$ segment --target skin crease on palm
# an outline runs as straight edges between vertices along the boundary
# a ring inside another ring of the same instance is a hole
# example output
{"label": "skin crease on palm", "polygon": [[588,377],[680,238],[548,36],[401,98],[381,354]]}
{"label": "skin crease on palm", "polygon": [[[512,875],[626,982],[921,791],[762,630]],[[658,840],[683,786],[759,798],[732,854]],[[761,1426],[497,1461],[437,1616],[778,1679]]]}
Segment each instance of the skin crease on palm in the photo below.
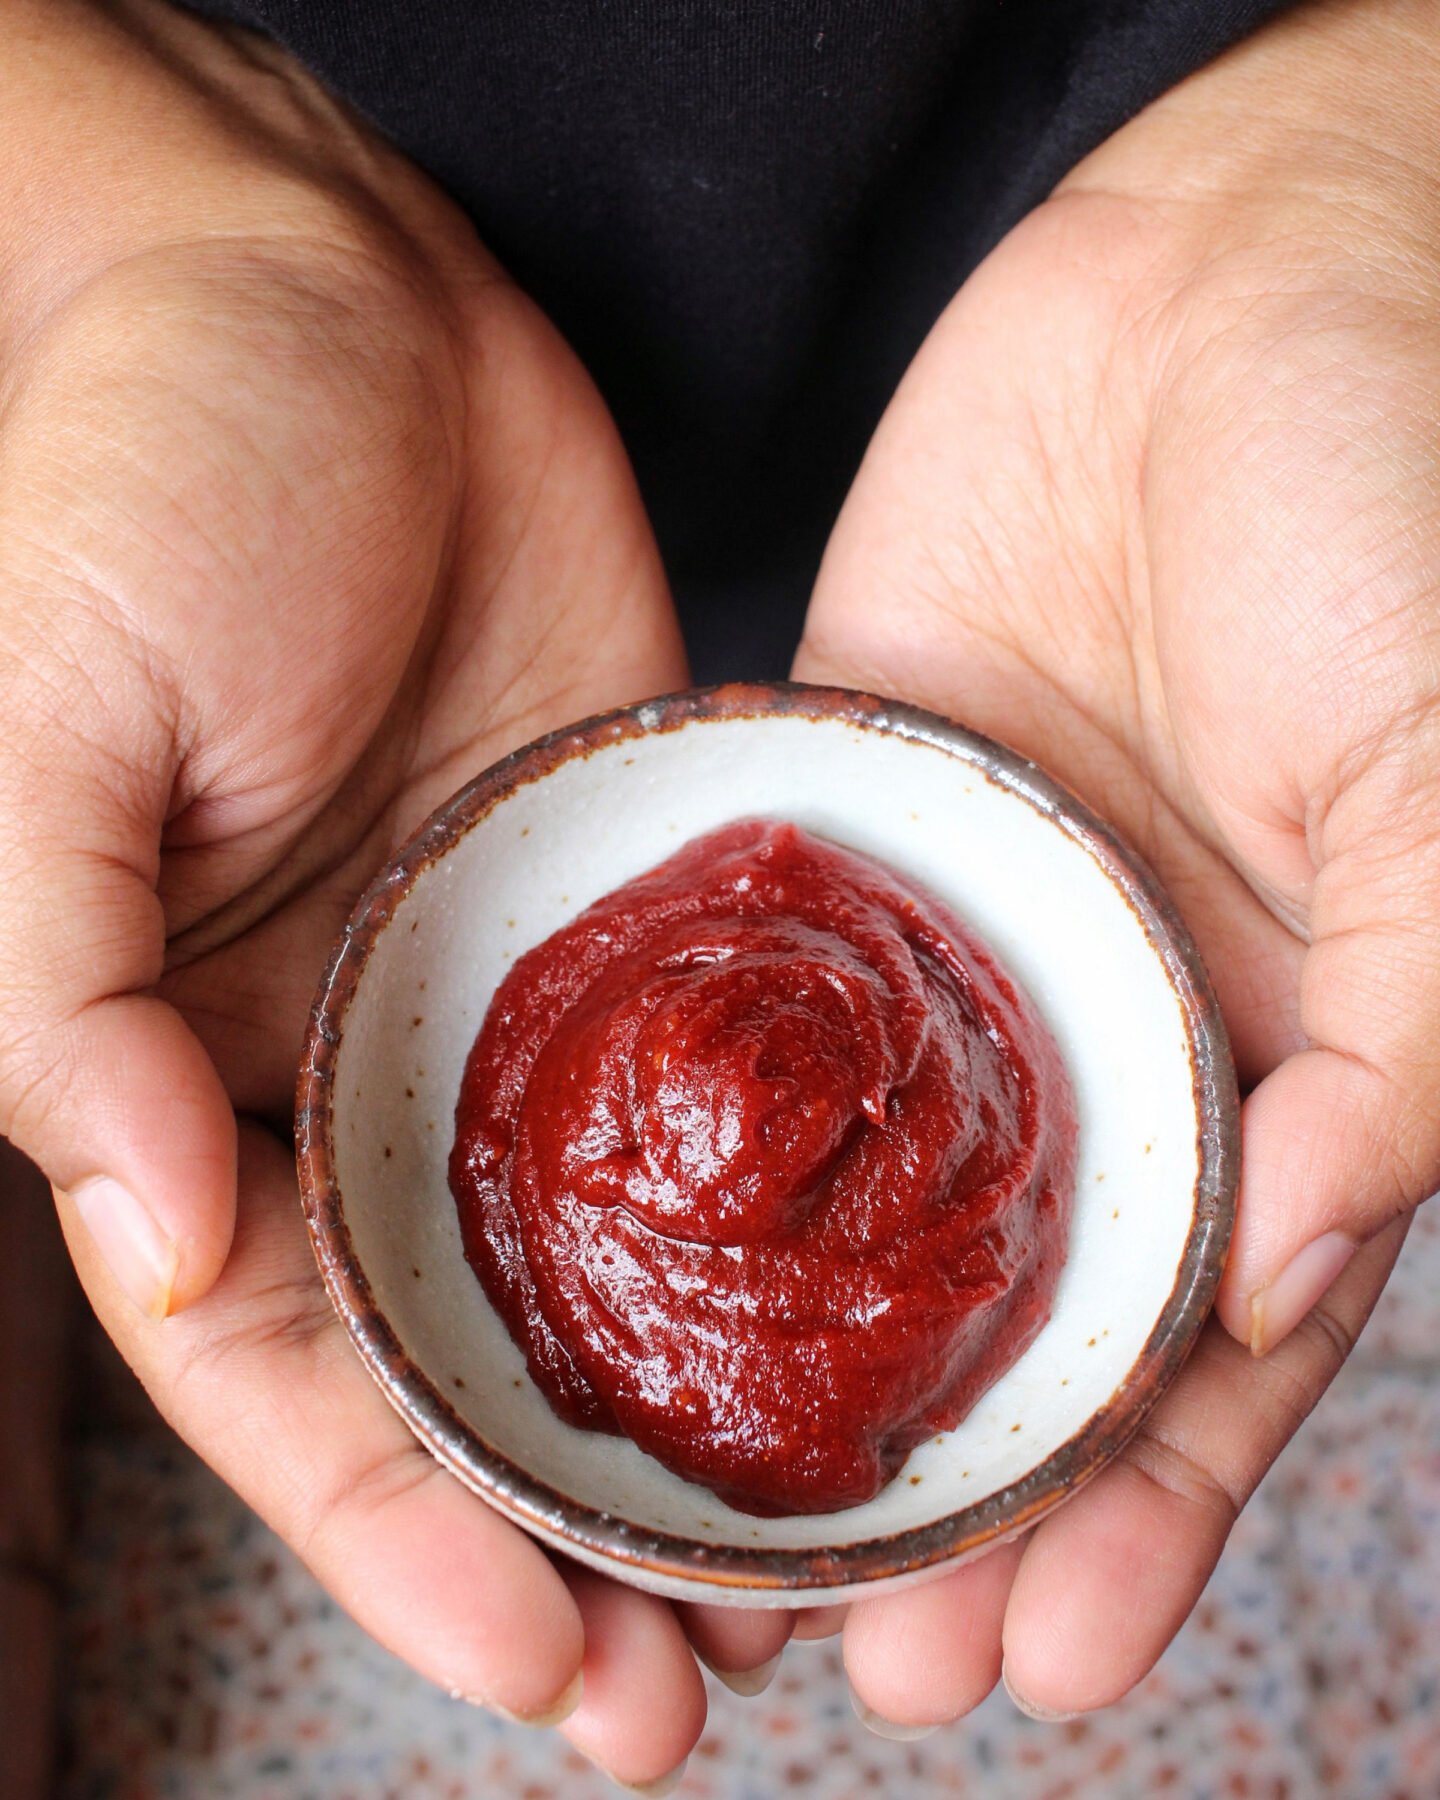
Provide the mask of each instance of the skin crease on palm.
{"label": "skin crease on palm", "polygon": [[[146,3],[98,11],[62,0],[8,0],[6,24],[30,52],[0,71],[0,131],[25,147],[26,182],[0,216],[0,1123],[53,1177],[73,1254],[97,1311],[168,1417],[380,1640],[446,1687],[532,1719],[566,1708],[571,1741],[625,1781],[650,1782],[681,1762],[704,1724],[704,1690],[688,1642],[727,1671],[763,1663],[784,1646],[787,1617],[670,1606],[554,1562],[431,1463],[381,1401],[329,1311],[302,1234],[287,1139],[295,1044],[326,949],[373,868],[464,777],[551,724],[685,682],[684,660],[649,529],[613,428],[582,370],[443,199],[272,50]],[[1214,972],[1247,1088],[1242,1216],[1219,1316],[1127,1455],[1025,1540],[922,1589],[799,1621],[800,1637],[840,1628],[858,1704],[903,1726],[957,1718],[1005,1674],[1033,1707],[1072,1711],[1117,1699],[1154,1663],[1202,1588],[1238,1507],[1335,1372],[1382,1285],[1411,1205],[1435,1184],[1440,843],[1436,833],[1437,239],[1433,176],[1440,28],[1424,0],[1304,7],[1160,101],[1090,158],[978,270],[933,331],[882,424],[828,549],[795,673],[903,694],[990,731],[1044,762],[1129,834],[1169,883]],[[100,1176],[141,1197],[174,1252],[141,1264],[159,1320],[136,1308],[95,1248]],[[1312,1241],[1363,1244],[1315,1311],[1286,1336],[1268,1284]]]}

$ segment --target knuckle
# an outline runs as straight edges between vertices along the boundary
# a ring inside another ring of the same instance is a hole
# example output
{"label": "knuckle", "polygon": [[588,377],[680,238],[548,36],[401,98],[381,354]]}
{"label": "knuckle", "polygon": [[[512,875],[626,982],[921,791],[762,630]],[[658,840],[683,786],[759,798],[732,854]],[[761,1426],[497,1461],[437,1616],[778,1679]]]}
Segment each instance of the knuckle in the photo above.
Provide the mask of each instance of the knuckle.
{"label": "knuckle", "polygon": [[167,1381],[171,1395],[188,1403],[197,1391],[202,1400],[211,1381],[227,1382],[238,1366],[276,1355],[289,1359],[297,1352],[304,1359],[318,1360],[338,1322],[323,1289],[309,1269],[302,1274],[248,1290],[244,1306],[208,1321],[178,1350]]}
{"label": "knuckle", "polygon": [[73,1053],[64,1036],[10,1030],[0,1030],[0,1134],[25,1149],[41,1144],[60,1101],[72,1088]]}
{"label": "knuckle", "polygon": [[1143,1425],[1132,1446],[1130,1460],[1142,1477],[1169,1497],[1175,1498],[1202,1514],[1224,1534],[1228,1534],[1247,1498],[1250,1490],[1228,1482],[1178,1442],[1164,1435],[1158,1427]]}
{"label": "knuckle", "polygon": [[1428,1082],[1426,1092],[1409,1091],[1390,1149],[1390,1165],[1395,1186],[1394,1213],[1398,1216],[1413,1210],[1440,1187],[1440,1134],[1435,1119],[1436,1094]]}
{"label": "knuckle", "polygon": [[1252,1365],[1266,1448],[1266,1467],[1300,1428],[1353,1351],[1358,1334],[1329,1303],[1322,1301],[1293,1329],[1278,1347]]}
{"label": "knuckle", "polygon": [[341,1544],[352,1530],[372,1528],[377,1518],[394,1505],[447,1476],[438,1463],[416,1441],[392,1444],[356,1464],[348,1463],[327,1472],[310,1497],[307,1517],[302,1521],[296,1548],[306,1558]]}
{"label": "knuckle", "polygon": [[1355,1350],[1359,1333],[1325,1299],[1313,1308],[1297,1329],[1309,1353],[1314,1374],[1308,1392],[1306,1414]]}

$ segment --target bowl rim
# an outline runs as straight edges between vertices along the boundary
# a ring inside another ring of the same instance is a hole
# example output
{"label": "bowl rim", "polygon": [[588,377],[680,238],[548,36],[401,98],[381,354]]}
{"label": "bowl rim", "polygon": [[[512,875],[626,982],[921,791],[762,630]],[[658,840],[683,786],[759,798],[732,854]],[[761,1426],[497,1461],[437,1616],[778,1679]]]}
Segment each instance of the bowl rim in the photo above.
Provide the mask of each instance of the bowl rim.
{"label": "bowl rim", "polygon": [[[328,961],[309,1017],[297,1083],[295,1130],[299,1182],[310,1239],[329,1297],[371,1374],[423,1444],[469,1487],[521,1525],[637,1577],[750,1593],[823,1591],[897,1579],[969,1555],[1035,1522],[1096,1474],[1130,1440],[1186,1360],[1212,1308],[1234,1219],[1239,1166],[1239,1097],[1228,1035],[1211,982],[1177,909],[1143,859],[1069,790],[1019,753],[932,711],[856,690],[770,680],[696,688],[622,706],[546,734],[491,765],[440,806],[405,843],[359,899]],[[703,723],[776,717],[842,723],[922,743],[956,757],[1042,814],[1090,853],[1130,907],[1171,981],[1182,1013],[1195,1093],[1198,1163],[1190,1225],[1171,1290],[1134,1362],[1105,1403],[1020,1480],[942,1518],[886,1535],[813,1547],[742,1546],[708,1541],[618,1518],[545,1483],[483,1438],[409,1355],[380,1307],[354,1249],[336,1174],[331,1124],[334,1079],[348,1009],[377,940],[417,880],[513,791],[611,745]]]}

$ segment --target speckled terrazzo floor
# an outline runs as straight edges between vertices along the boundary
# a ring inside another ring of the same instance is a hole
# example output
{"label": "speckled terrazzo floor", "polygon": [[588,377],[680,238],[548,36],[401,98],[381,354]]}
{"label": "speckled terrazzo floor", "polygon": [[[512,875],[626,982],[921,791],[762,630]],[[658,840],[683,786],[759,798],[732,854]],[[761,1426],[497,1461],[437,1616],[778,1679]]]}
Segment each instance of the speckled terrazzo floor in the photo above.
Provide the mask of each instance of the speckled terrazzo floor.
{"label": "speckled terrazzo floor", "polygon": [[[1440,1796],[1440,1211],[1423,1212],[1389,1291],[1349,1368],[1259,1490],[1198,1610],[1154,1675],[1122,1705],[1090,1720],[1046,1726],[1022,1718],[999,1693],[962,1724],[912,1745],[875,1739],[854,1720],[834,1644],[792,1646],[772,1690],[748,1702],[713,1687],[710,1722],[680,1793],[689,1800],[764,1800],[796,1792],[822,1799],[985,1795],[986,1800],[1274,1799],[1435,1800]],[[112,1427],[86,1434],[72,1453],[77,1527],[69,1570],[66,1748],[60,1800],[603,1800],[616,1791],[558,1739],[513,1727],[433,1691],[369,1642],[321,1593],[293,1557],[192,1458],[155,1435]]]}

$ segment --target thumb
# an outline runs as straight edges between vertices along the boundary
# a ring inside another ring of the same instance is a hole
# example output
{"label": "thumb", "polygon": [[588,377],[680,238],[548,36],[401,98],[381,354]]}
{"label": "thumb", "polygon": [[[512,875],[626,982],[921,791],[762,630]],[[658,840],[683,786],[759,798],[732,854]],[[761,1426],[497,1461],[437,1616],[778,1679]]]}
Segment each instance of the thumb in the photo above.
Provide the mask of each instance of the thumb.
{"label": "thumb", "polygon": [[1440,765],[1439,720],[1429,752],[1412,738],[1394,776],[1380,768],[1333,803],[1323,825],[1311,917],[1313,937],[1301,971],[1301,1021],[1309,1044],[1275,1069],[1249,1097],[1243,1118],[1242,1180],[1236,1234],[1217,1305],[1228,1330],[1260,1355],[1269,1351],[1315,1307],[1358,1248],[1440,1187],[1440,796],[1429,771]]}
{"label": "thumb", "polygon": [[0,1128],[70,1197],[116,1282],[144,1312],[158,1318],[204,1294],[224,1264],[234,1224],[235,1122],[219,1078],[197,1039],[174,1010],[152,995],[163,968],[166,926],[156,890],[161,836],[177,763],[175,721],[141,654],[84,602],[42,613],[19,600],[11,584],[0,619]]}

